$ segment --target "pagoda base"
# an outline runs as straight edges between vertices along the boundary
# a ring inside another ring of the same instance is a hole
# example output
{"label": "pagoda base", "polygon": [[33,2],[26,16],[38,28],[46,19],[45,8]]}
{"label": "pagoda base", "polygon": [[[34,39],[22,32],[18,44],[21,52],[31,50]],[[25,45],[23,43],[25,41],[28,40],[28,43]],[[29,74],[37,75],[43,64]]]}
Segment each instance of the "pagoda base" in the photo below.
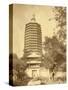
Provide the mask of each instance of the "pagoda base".
{"label": "pagoda base", "polygon": [[34,57],[31,57],[27,58],[27,66],[28,66],[26,70],[27,75],[32,78],[36,78],[40,77],[40,74],[41,62],[42,61],[41,58]]}

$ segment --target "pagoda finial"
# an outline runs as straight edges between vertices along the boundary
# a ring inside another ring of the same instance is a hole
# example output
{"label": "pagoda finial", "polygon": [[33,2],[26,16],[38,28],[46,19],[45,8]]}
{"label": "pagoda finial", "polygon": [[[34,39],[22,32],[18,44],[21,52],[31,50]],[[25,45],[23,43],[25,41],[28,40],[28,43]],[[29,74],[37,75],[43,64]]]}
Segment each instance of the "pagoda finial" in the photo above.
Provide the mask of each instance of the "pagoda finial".
{"label": "pagoda finial", "polygon": [[35,14],[33,14],[31,20],[32,21],[36,21]]}

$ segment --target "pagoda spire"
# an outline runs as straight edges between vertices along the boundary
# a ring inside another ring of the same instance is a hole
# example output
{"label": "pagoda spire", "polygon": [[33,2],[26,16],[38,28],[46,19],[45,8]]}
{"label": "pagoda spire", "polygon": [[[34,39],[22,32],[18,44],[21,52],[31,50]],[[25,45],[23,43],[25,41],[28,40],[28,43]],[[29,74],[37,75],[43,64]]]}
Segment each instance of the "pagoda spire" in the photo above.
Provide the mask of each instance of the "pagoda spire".
{"label": "pagoda spire", "polygon": [[31,20],[32,21],[36,22],[34,21],[36,21],[35,14],[33,14]]}

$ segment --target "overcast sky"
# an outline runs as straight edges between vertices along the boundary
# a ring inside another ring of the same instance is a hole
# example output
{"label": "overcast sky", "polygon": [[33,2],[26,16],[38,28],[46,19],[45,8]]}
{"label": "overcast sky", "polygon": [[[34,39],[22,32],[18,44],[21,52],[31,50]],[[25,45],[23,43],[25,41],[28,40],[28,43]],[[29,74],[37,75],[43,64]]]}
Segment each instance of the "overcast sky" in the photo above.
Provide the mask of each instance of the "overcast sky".
{"label": "overcast sky", "polygon": [[24,34],[25,28],[25,24],[30,22],[33,14],[35,14],[36,20],[36,22],[40,24],[41,25],[42,37],[42,43],[44,41],[44,37],[47,36],[51,37],[52,36],[54,32],[54,28],[56,27],[56,23],[55,20],[53,20],[49,21],[49,19],[54,17],[53,7],[51,6],[42,6],[28,5],[18,4],[20,5],[16,4],[14,5],[13,6],[13,53],[16,53],[18,56],[19,57],[23,56],[24,42],[24,36],[25,32]]}

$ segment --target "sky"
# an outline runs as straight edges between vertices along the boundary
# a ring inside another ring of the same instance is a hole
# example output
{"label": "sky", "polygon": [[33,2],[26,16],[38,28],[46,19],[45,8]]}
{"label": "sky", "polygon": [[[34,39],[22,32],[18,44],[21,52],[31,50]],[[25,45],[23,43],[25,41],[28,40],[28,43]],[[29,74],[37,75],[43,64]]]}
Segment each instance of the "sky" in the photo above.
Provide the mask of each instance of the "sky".
{"label": "sky", "polygon": [[40,24],[41,25],[42,37],[42,42],[44,42],[44,40],[45,36],[52,37],[53,33],[54,35],[54,32],[56,32],[55,28],[56,26],[56,21],[54,20],[49,21],[49,19],[54,18],[53,6],[52,8],[52,6],[48,6],[44,5],[46,6],[34,5],[28,5],[18,4],[14,4],[13,7],[13,53],[15,53],[19,56],[17,57],[22,57],[23,56],[24,44],[24,36],[25,32],[24,34],[25,30],[25,24],[29,23],[31,20],[33,14],[35,14],[36,22]]}

